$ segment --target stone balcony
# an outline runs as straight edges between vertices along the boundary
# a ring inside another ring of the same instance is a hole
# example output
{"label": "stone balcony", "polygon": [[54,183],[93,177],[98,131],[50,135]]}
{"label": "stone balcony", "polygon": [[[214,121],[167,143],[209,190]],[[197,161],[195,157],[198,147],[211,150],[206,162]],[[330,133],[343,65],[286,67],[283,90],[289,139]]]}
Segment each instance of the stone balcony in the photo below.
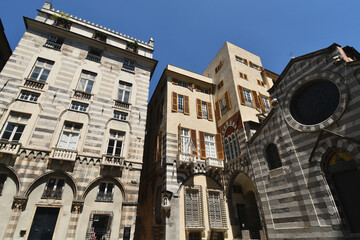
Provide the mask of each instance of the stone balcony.
{"label": "stone balcony", "polygon": [[181,168],[185,169],[190,167],[191,168],[195,164],[196,160],[196,155],[191,154],[187,153],[184,153],[180,152],[179,154],[178,152],[177,163],[177,168]]}
{"label": "stone balcony", "polygon": [[76,159],[77,155],[77,151],[75,150],[63,149],[57,148],[53,148],[50,154],[50,158],[53,159],[59,160],[70,161],[74,162]]}
{"label": "stone balcony", "polygon": [[11,155],[16,156],[19,150],[21,145],[20,143],[4,141],[0,141],[0,154],[7,154]]}
{"label": "stone balcony", "polygon": [[92,94],[87,92],[85,92],[78,90],[74,90],[74,94],[73,97],[81,100],[90,100],[92,96]]}
{"label": "stone balcony", "polygon": [[108,155],[103,155],[101,162],[101,166],[117,167],[122,168],[124,167],[124,157]]}
{"label": "stone balcony", "polygon": [[224,160],[215,158],[210,158],[210,157],[205,160],[206,166],[206,171],[210,171],[215,170],[222,171],[224,168]]}
{"label": "stone balcony", "polygon": [[114,100],[114,107],[125,110],[128,110],[129,109],[131,104],[126,102],[123,102],[118,100]]}

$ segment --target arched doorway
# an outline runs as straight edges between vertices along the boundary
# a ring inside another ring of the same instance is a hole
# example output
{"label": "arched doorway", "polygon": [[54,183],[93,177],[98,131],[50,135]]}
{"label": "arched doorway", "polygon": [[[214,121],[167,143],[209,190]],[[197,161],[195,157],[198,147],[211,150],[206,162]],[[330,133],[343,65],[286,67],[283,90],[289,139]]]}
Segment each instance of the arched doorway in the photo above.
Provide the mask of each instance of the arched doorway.
{"label": "arched doorway", "polygon": [[256,199],[255,192],[255,187],[251,179],[243,173],[237,174],[232,183],[230,183],[229,193],[231,201],[228,202],[232,228],[234,238],[241,239],[264,239],[264,237],[259,210]]}
{"label": "arched doorway", "polygon": [[340,215],[342,227],[345,235],[353,235],[360,236],[360,169],[359,171],[360,166],[359,162],[352,155],[346,151],[337,149],[338,150],[330,150],[326,155],[323,164],[323,170],[329,185]]}

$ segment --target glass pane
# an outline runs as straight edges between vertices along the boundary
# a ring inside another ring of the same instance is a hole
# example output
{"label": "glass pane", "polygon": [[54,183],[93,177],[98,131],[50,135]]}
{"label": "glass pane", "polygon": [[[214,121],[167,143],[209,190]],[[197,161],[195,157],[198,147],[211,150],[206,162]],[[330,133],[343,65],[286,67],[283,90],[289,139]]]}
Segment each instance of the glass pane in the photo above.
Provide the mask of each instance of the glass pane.
{"label": "glass pane", "polygon": [[121,89],[119,89],[118,94],[118,100],[123,101],[123,92],[125,92]]}
{"label": "glass pane", "polygon": [[42,81],[44,81],[45,82],[49,74],[50,70],[44,69],[41,75],[39,80]]}
{"label": "glass pane", "polygon": [[121,141],[117,141],[115,152],[115,156],[120,156],[121,153],[122,143]]}
{"label": "glass pane", "polygon": [[58,179],[57,184],[57,185],[56,189],[61,190],[63,188],[65,180],[63,179]]}
{"label": "glass pane", "polygon": [[52,178],[50,178],[47,185],[47,189],[52,189],[50,190],[54,189],[56,179]]}
{"label": "glass pane", "polygon": [[129,102],[129,100],[130,92],[126,91],[125,90],[124,102]]}
{"label": "glass pane", "polygon": [[67,149],[69,140],[69,134],[71,133],[63,132],[59,140],[58,147],[60,148]]}
{"label": "glass pane", "polygon": [[35,67],[30,77],[32,79],[37,79],[41,70],[41,68],[39,67]]}
{"label": "glass pane", "polygon": [[107,154],[109,155],[113,155],[113,152],[115,141],[116,140],[110,139],[108,145]]}
{"label": "glass pane", "polygon": [[86,80],[82,78],[81,78],[78,85],[77,90],[84,91],[86,83]]}
{"label": "glass pane", "polygon": [[69,147],[68,149],[73,150],[75,150],[76,149],[79,136],[79,134],[77,133],[72,133],[70,138]]}
{"label": "glass pane", "polygon": [[111,194],[113,190],[113,183],[108,183],[107,186],[107,193],[110,193]]}
{"label": "glass pane", "polygon": [[91,93],[94,82],[92,81],[88,81],[88,83],[85,91]]}
{"label": "glass pane", "polygon": [[107,184],[103,182],[101,183],[100,184],[99,189],[99,193],[104,193],[105,191],[106,185]]}

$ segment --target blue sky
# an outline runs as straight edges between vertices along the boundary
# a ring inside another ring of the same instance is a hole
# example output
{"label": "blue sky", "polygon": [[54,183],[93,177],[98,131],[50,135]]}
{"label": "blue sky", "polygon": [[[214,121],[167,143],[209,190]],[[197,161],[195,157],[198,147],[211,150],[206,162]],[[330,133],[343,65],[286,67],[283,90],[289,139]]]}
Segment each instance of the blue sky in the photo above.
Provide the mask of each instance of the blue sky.
{"label": "blue sky", "polygon": [[[327,47],[335,42],[343,46],[350,45],[360,51],[360,0],[337,1],[333,0],[304,0],[300,1],[290,0],[227,0],[220,1],[208,0],[186,0],[178,1],[170,0],[134,1],[114,0],[103,0],[99,5],[100,1],[88,0],[52,0],[53,8],[90,21],[141,40],[146,41],[153,37],[155,41],[155,48],[154,57],[159,63],[150,83],[150,95],[153,91],[167,63],[201,74],[224,43],[228,41],[260,56],[264,67],[276,73],[280,74],[289,61],[291,56],[298,56]],[[34,18],[37,13],[36,9],[41,9],[44,0],[21,0],[15,1],[1,0],[0,7],[0,14],[11,49],[15,48],[25,30],[23,16]]]}

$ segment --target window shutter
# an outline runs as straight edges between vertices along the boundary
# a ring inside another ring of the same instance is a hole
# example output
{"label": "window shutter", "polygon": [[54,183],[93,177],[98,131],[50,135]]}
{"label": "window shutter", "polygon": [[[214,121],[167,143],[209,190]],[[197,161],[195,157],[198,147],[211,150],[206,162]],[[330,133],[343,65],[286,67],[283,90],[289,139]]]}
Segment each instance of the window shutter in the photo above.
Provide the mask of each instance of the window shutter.
{"label": "window shutter", "polygon": [[172,79],[172,84],[177,85],[178,85],[178,81],[176,79]]}
{"label": "window shutter", "polygon": [[217,101],[216,104],[216,114],[217,120],[220,120],[221,117],[220,112],[220,108],[219,101]]}
{"label": "window shutter", "polygon": [[227,111],[229,111],[231,109],[229,96],[227,91],[225,94],[225,96],[227,107]]}
{"label": "window shutter", "polygon": [[253,98],[255,103],[256,108],[259,109],[260,108],[259,97],[258,99],[256,91],[252,91]]}
{"label": "window shutter", "polygon": [[248,65],[248,61],[245,59],[243,59],[244,63],[247,65]]}
{"label": "window shutter", "polygon": [[213,117],[211,103],[209,102],[207,102],[207,109],[208,119],[209,121],[213,121]]}
{"label": "window shutter", "polygon": [[177,97],[178,99],[177,93],[173,92],[172,93],[172,110],[173,112],[177,112],[178,108],[178,104],[177,99],[178,101]]}
{"label": "window shutter", "polygon": [[262,99],[262,95],[258,92],[258,97],[260,105],[260,107],[263,113],[264,111],[265,113],[265,107],[264,103]]}
{"label": "window shutter", "polygon": [[185,95],[183,95],[184,99],[184,114],[189,115],[190,114],[189,111],[189,97]]}
{"label": "window shutter", "polygon": [[224,155],[222,141],[221,136],[220,134],[216,134],[215,137],[216,144],[217,156],[218,159],[224,159]]}
{"label": "window shutter", "polygon": [[250,60],[249,62],[249,66],[252,67],[253,65],[253,64]]}
{"label": "window shutter", "polygon": [[191,129],[190,133],[191,135],[191,139],[195,149],[195,152],[193,148],[192,153],[193,155],[194,153],[197,157],[197,143],[196,134],[196,130],[192,129]]}
{"label": "window shutter", "polygon": [[260,66],[260,71],[263,71],[263,67]]}
{"label": "window shutter", "polygon": [[200,144],[200,153],[201,159],[206,159],[206,155],[205,140],[205,133],[200,131],[199,130]]}
{"label": "window shutter", "polygon": [[200,99],[196,99],[197,111],[197,118],[202,118],[202,107],[201,104],[202,106],[202,101]]}
{"label": "window shutter", "polygon": [[238,85],[238,89],[240,98],[240,103],[243,105],[245,105],[245,99],[243,89],[240,85]]}

